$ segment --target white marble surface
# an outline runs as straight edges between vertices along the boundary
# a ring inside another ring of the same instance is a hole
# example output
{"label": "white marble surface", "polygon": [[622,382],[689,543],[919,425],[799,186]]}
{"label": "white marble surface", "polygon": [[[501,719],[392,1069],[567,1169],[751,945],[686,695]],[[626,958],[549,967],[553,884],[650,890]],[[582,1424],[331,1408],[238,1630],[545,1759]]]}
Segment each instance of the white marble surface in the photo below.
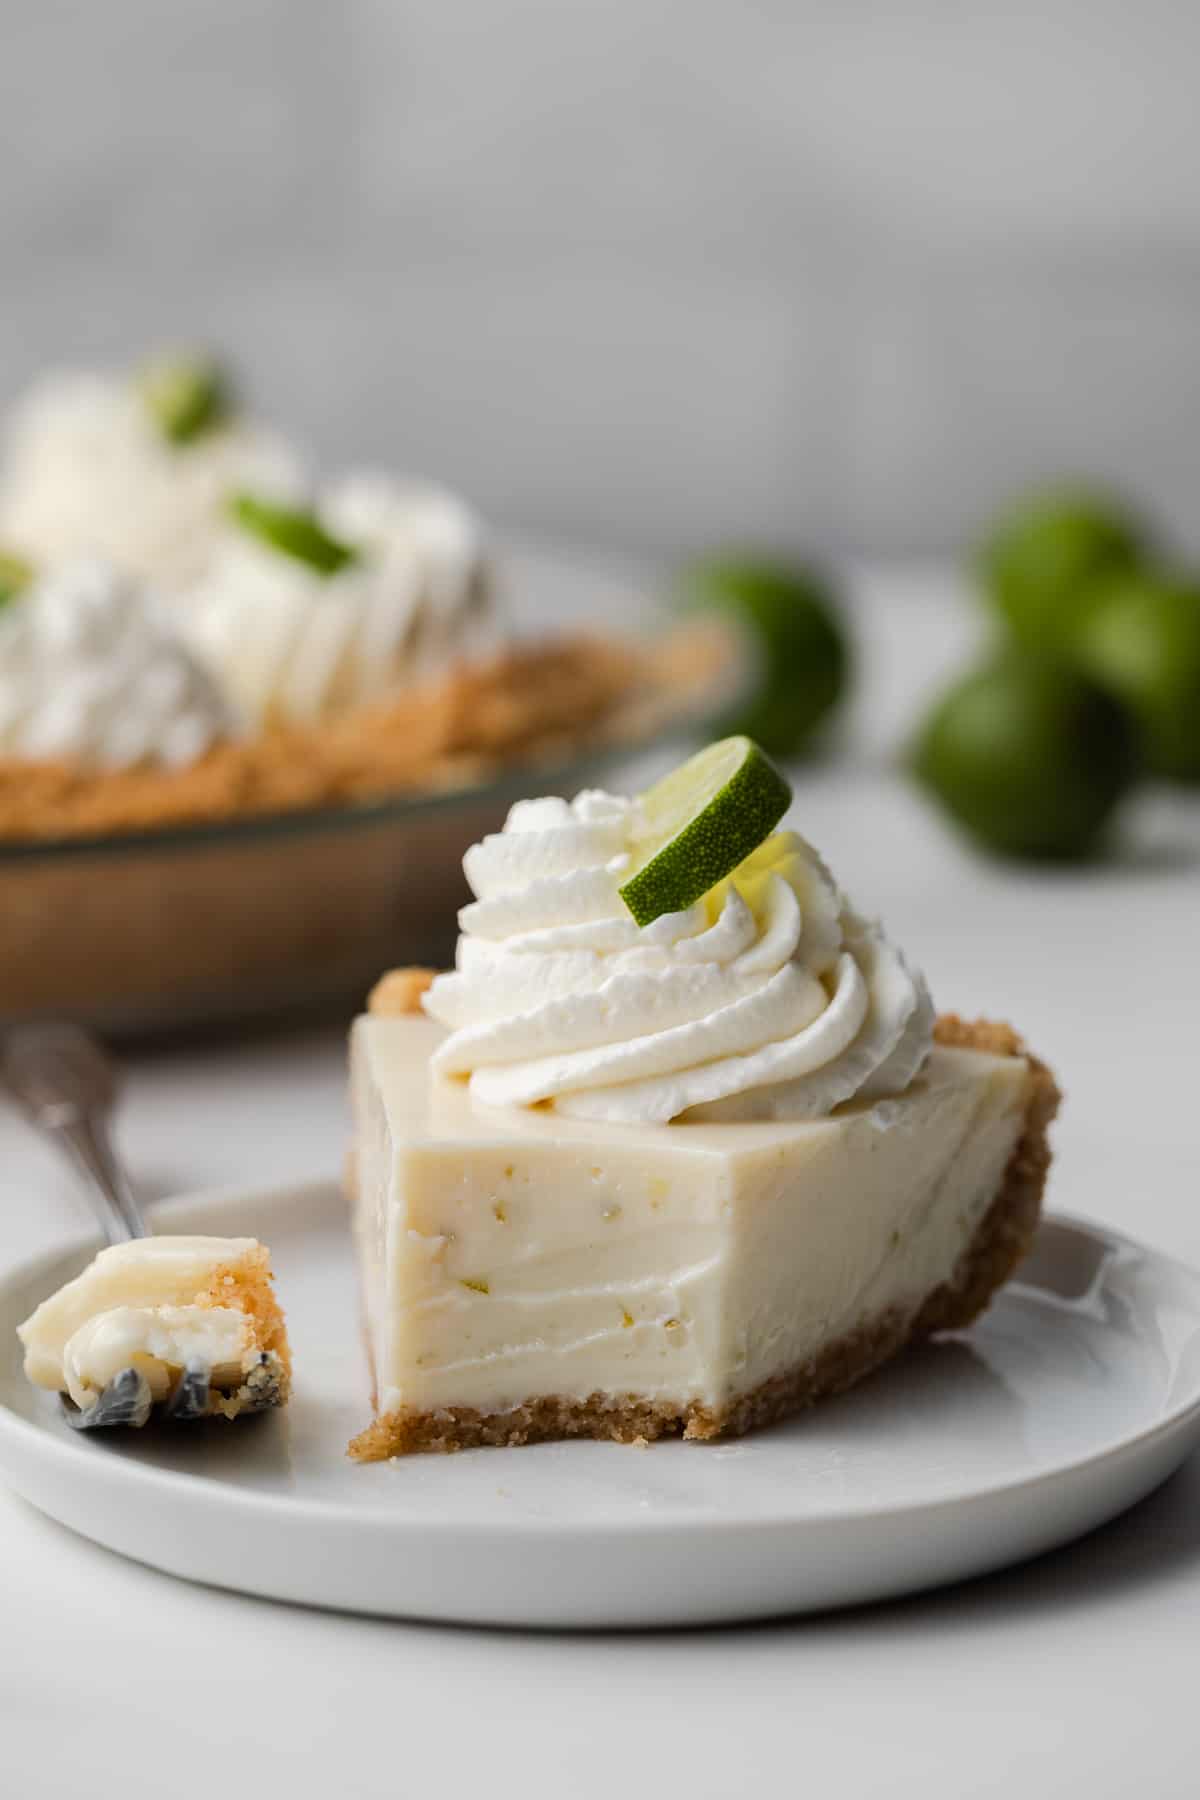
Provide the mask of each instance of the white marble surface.
{"label": "white marble surface", "polygon": [[[1161,1800],[1195,1794],[1194,1657],[1200,1614],[1200,1466],[1196,1462],[1133,1514],[1068,1552],[965,1588],[856,1614],[710,1634],[558,1639],[388,1624],[307,1613],[186,1586],[113,1558],[53,1526],[0,1488],[0,1750],[8,1788],[44,1800],[119,1793],[126,1800],[210,1796],[218,1768],[238,1793],[579,1797],[685,1793],[701,1800],[808,1790],[844,1795],[1127,1796],[1134,1787]],[[971,619],[946,582],[919,573],[861,578],[858,605],[874,622],[846,757],[799,776],[795,815],[864,907],[879,910],[928,969],[940,1005],[1013,1018],[1062,1074],[1069,1098],[1058,1130],[1052,1204],[1114,1223],[1200,1265],[1200,1138],[1196,1123],[1200,803],[1152,796],[1132,811],[1122,855],[1088,874],[1001,871],[969,856],[886,765],[916,698],[959,653]],[[153,1192],[335,1171],[345,1138],[340,1036],[330,1032],[134,1057],[119,1140],[139,1180]],[[0,1259],[20,1256],[80,1227],[85,1215],[67,1171],[0,1108]]]}

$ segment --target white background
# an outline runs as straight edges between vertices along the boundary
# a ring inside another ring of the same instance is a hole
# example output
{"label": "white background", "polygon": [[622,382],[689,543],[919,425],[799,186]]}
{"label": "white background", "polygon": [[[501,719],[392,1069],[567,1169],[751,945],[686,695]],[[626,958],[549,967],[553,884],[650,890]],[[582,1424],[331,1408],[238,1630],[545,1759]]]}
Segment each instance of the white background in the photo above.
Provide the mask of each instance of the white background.
{"label": "white background", "polygon": [[1014,485],[1065,470],[1106,474],[1152,500],[1194,551],[1200,544],[1194,477],[1200,430],[1200,12],[1184,0],[620,0],[570,5],[558,0],[103,0],[12,0],[0,9],[0,402],[47,359],[135,356],[160,340],[205,336],[237,352],[263,402],[331,458],[371,454],[455,479],[499,519],[590,542],[677,548],[727,536],[891,552],[954,545]]}
{"label": "white background", "polygon": [[[946,1593],[851,1614],[717,1633],[553,1637],[412,1626],[317,1614],[190,1587],[116,1559],[48,1523],[0,1487],[0,1792],[46,1800],[210,1800],[215,1793],[364,1797],[407,1795],[543,1800],[756,1795],[921,1796],[1189,1800],[1196,1794],[1196,1647],[1200,1630],[1200,1466],[1195,1459],[1157,1496],[1083,1544],[1018,1570]],[[1060,1073],[1068,1098],[1057,1132],[1051,1203],[1117,1225],[1200,1265],[1200,1145],[1196,1106],[1200,817],[1194,804],[1151,795],[1128,815],[1119,855],[1091,873],[999,871],[967,854],[888,766],[904,720],[973,627],[953,583],[866,573],[856,583],[865,661],[844,759],[799,773],[793,821],[822,847],[857,902],[878,912],[928,971],[940,1006],[1013,1019]],[[119,1138],[146,1191],[335,1174],[345,1146],[342,1040],[335,1031],[135,1057]],[[82,1228],[86,1216],[66,1168],[0,1108],[0,1260],[22,1255]]]}

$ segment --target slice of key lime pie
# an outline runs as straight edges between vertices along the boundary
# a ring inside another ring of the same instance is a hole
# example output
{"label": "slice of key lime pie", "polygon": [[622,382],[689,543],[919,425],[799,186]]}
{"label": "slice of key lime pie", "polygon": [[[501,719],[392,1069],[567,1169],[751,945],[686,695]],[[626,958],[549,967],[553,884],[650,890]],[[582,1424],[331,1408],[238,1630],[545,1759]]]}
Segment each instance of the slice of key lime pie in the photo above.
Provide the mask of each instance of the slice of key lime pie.
{"label": "slice of key lime pie", "polygon": [[1035,1230],[1049,1157],[1045,1133],[1059,1100],[1053,1079],[1007,1026],[936,1017],[923,979],[881,930],[854,911],[816,852],[795,832],[777,829],[790,797],[784,779],[750,742],[716,744],[637,800],[594,792],[515,805],[503,830],[469,850],[464,866],[471,888],[453,973],[400,970],[382,980],[352,1038],[355,1208],[377,1417],[350,1445],[356,1459],[571,1436],[642,1440],[674,1432],[704,1440],[766,1424],[855,1382],[912,1341],[970,1323],[1017,1266]]}

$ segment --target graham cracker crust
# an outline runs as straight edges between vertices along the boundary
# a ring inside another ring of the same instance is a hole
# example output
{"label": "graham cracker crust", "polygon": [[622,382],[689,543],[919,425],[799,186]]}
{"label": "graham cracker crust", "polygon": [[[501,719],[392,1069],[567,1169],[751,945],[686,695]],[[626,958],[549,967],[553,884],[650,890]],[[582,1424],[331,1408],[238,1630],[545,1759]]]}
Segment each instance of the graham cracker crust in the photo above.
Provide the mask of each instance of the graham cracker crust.
{"label": "graham cracker crust", "polygon": [[[514,791],[547,791],[533,771],[645,744],[669,723],[704,717],[725,698],[738,665],[729,637],[690,623],[649,644],[587,635],[524,643],[313,727],[281,727],[218,745],[188,767],[97,770],[64,761],[27,761],[0,753],[0,1016],[5,1024],[69,1015],[107,1031],[177,1029],[213,1018],[320,1008],[361,993],[400,939],[434,946],[466,895],[460,863],[466,845],[499,828],[510,799],[494,783],[512,774]],[[456,803],[377,810],[384,802],[454,795]],[[258,832],[254,823],[268,816],[280,822]],[[176,844],[173,832],[199,832]]]}
{"label": "graham cracker crust", "polygon": [[142,766],[98,771],[71,761],[34,761],[0,755],[0,843],[146,832],[317,808],[416,792],[444,792],[489,779],[508,769],[599,745],[637,743],[661,724],[709,705],[732,658],[729,638],[704,623],[680,628],[649,645],[585,632],[544,642],[517,644],[406,689],[397,695],[312,726],[274,725],[256,736],[217,743],[200,760],[179,769]]}
{"label": "graham cracker crust", "polygon": [[422,996],[432,984],[437,972],[433,969],[419,966],[395,968],[383,975],[371,990],[366,1003],[368,1013],[379,1016],[402,1016],[420,1013],[422,1009]]}
{"label": "graham cracker crust", "polygon": [[229,1307],[243,1312],[250,1322],[253,1341],[242,1383],[235,1389],[213,1396],[213,1409],[231,1420],[241,1413],[286,1404],[290,1394],[292,1362],[284,1315],[275,1294],[268,1250],[260,1244],[236,1262],[218,1266],[206,1287],[195,1295],[192,1304],[202,1307]]}
{"label": "graham cracker crust", "polygon": [[[933,1033],[938,1044],[1028,1060],[1031,1083],[1024,1128],[1006,1168],[1001,1186],[950,1280],[931,1293],[915,1312],[890,1311],[825,1347],[817,1357],[777,1375],[720,1409],[651,1401],[636,1395],[592,1394],[585,1402],[556,1396],[534,1398],[498,1414],[463,1408],[385,1412],[352,1440],[347,1452],[355,1461],[378,1461],[416,1452],[449,1452],[481,1446],[512,1447],[540,1441],[580,1437],[640,1444],[669,1434],[700,1441],[735,1436],[777,1421],[856,1384],[903,1349],[938,1333],[966,1328],[984,1309],[1033,1245],[1051,1153],[1047,1134],[1062,1097],[1046,1064],[1030,1054],[1010,1025],[940,1015]],[[418,980],[394,986],[381,1010],[418,1010],[421,971],[411,972]],[[403,991],[407,1006],[394,1005]]]}

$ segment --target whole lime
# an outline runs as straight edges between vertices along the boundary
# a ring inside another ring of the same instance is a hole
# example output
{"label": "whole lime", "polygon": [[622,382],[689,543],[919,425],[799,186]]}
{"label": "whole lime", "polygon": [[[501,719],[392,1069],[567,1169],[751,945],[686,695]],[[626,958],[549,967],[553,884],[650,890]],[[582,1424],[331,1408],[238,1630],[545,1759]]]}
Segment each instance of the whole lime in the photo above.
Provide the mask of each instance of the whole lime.
{"label": "whole lime", "polygon": [[969,674],[944,694],[925,723],[914,753],[914,767],[922,782],[964,830],[985,847],[1005,855],[1030,858],[1078,858],[1090,853],[1137,772],[1136,729],[1125,708],[1101,687],[1058,663],[1013,651]]}
{"label": "whole lime", "polygon": [[1148,573],[1115,578],[1105,586],[1095,612],[1078,633],[1076,657],[1082,668],[1127,704],[1140,726],[1147,766],[1155,773],[1182,780],[1200,781],[1200,584]]}
{"label": "whole lime", "polygon": [[830,582],[810,567],[785,566],[751,557],[713,556],[686,566],[676,578],[676,595],[685,607],[720,611],[737,623],[749,642],[755,669],[751,694],[718,726],[720,733],[750,736],[773,755],[795,755],[807,747],[817,727],[827,719],[846,692],[851,666],[850,648]]}
{"label": "whole lime", "polygon": [[1149,552],[1149,538],[1141,524],[1118,503],[1089,489],[1062,489],[1046,491],[1020,501],[998,520],[978,553],[978,567],[984,590],[1019,644],[1040,651],[1060,650],[1069,643],[1093,608],[1099,584],[1114,574],[1134,569]]}

